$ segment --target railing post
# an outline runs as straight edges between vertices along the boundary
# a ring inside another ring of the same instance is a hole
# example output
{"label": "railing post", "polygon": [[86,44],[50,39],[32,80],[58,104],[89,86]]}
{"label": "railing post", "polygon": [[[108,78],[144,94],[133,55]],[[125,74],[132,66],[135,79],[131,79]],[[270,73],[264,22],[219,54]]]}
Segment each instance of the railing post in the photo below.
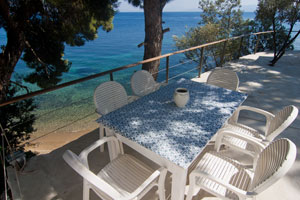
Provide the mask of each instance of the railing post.
{"label": "railing post", "polygon": [[200,78],[202,71],[204,56],[204,51],[205,47],[202,47],[201,49],[200,62],[199,67],[198,78]]}
{"label": "railing post", "polygon": [[227,40],[224,42],[222,56],[221,54],[220,66],[223,67],[224,60],[226,47],[227,43],[228,40]]}
{"label": "railing post", "polygon": [[238,56],[238,60],[241,56],[241,54],[243,42],[244,37],[241,37],[239,49]]}
{"label": "railing post", "polygon": [[166,59],[166,83],[168,83],[169,75],[169,56],[167,56]]}
{"label": "railing post", "polygon": [[110,81],[113,81],[113,73],[111,71],[110,76]]}
{"label": "railing post", "polygon": [[255,54],[256,54],[258,47],[258,46],[260,39],[260,35],[257,35],[257,39],[255,48],[254,53]]}
{"label": "railing post", "polygon": [[[224,39],[217,41],[212,42],[182,50],[167,54],[148,59],[134,63],[122,66],[117,68],[102,72],[90,75],[86,77],[81,78],[71,81],[59,84],[58,85],[32,92],[28,94],[25,94],[14,97],[6,101],[2,102],[0,102],[0,107],[11,104],[16,102],[34,97],[43,94],[63,88],[80,83],[86,81],[90,80],[110,74],[110,80],[113,80],[113,73],[116,72],[126,69],[130,68],[146,63],[152,62],[159,59],[163,58],[167,58],[167,63],[170,63],[169,62],[169,56],[171,56],[206,47],[206,46],[217,45],[227,41],[234,38],[226,38],[228,39]],[[253,34],[242,35],[244,36],[242,37],[249,37],[247,36],[257,35],[257,40],[255,50],[255,54],[257,51],[260,39],[260,34],[265,34],[274,32],[272,31],[267,31],[265,32],[260,32]],[[225,53],[225,49],[227,48],[223,48],[222,62],[223,64]],[[166,82],[168,82],[169,76],[168,72],[169,70],[168,64],[167,65],[167,75]],[[202,70],[202,65],[198,67]],[[226,47],[226,43],[225,42],[224,47]],[[201,70],[200,73],[201,75]]]}

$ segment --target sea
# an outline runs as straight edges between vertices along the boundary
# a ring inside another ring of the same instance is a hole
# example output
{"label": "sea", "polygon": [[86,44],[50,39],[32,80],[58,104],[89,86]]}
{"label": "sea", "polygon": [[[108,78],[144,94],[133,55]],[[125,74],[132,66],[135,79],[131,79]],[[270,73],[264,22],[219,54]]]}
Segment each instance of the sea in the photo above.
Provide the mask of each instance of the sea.
{"label": "sea", "polygon": [[[73,47],[66,45],[65,50],[64,59],[68,59],[72,64],[71,69],[61,77],[61,83],[67,82],[112,69],[116,68],[143,60],[143,55],[144,47],[137,46],[144,41],[144,14],[141,12],[120,12],[115,15],[113,22],[114,29],[107,33],[100,28],[98,31],[98,37],[92,41],[86,42],[84,46],[77,47]],[[92,80],[42,95],[35,97],[38,108],[37,112],[39,117],[46,116],[49,112],[56,113],[60,109],[68,107],[73,108],[68,115],[77,116],[86,114],[83,110],[88,110],[94,113],[93,98],[93,93],[95,88],[101,83],[110,80],[109,75]],[[165,33],[163,39],[162,54],[173,52],[177,50],[174,41],[173,36],[181,36],[192,27],[197,27],[200,20],[200,12],[163,12],[163,28],[170,28],[170,31]],[[175,75],[188,71],[192,71],[181,76],[187,78],[196,77],[198,73],[196,69],[197,63],[188,61],[182,54],[170,57],[170,78],[174,77],[179,78]],[[114,80],[120,82],[125,88],[128,94],[131,95],[130,82],[130,78],[133,72],[142,68],[138,66],[133,68],[114,73]],[[20,59],[14,71],[14,75],[19,74],[26,75],[32,71],[26,67],[24,62]],[[165,81],[165,72],[166,60],[162,58],[158,81]],[[0,45],[6,44],[6,33],[0,29]],[[243,15],[244,19],[253,19],[256,15],[252,12],[245,12]],[[41,89],[33,84],[24,83],[32,92]],[[299,39],[294,43],[295,49],[300,50],[300,41]],[[84,105],[83,108],[78,109],[78,105]],[[43,122],[48,122],[46,118]]]}
{"label": "sea", "polygon": [[[120,12],[115,15],[113,23],[114,27],[112,31],[108,32],[103,31],[100,27],[98,31],[98,36],[95,40],[86,42],[84,46],[77,47],[73,47],[66,45],[64,57],[72,63],[71,69],[61,77],[62,81],[60,83],[66,82],[94,74],[143,60],[143,55],[144,47],[138,47],[138,45],[144,41],[144,16],[142,12]],[[173,36],[181,36],[192,27],[197,27],[200,20],[200,12],[163,12],[163,28],[170,28],[170,31],[165,33],[163,40],[162,54],[173,52],[177,50],[174,41]],[[15,74],[28,74],[31,70],[27,68],[24,62],[20,59],[15,69]],[[129,70],[127,74],[126,70],[113,75],[115,80],[121,79],[123,83],[127,77],[133,71]],[[175,56],[170,58],[171,66],[183,61],[185,56],[181,55],[175,58]],[[6,36],[4,30],[0,29],[0,45],[4,45],[6,42]],[[255,13],[251,12],[245,12],[243,15],[244,19],[252,19],[255,17]],[[37,86],[30,84],[26,84],[32,91],[39,90]],[[294,45],[296,49],[300,49],[300,40],[297,40]],[[184,70],[182,67],[175,69],[177,75],[179,71]],[[164,75],[160,75],[158,80],[161,81],[166,77]],[[165,65],[164,60],[162,60],[161,67],[162,69]]]}

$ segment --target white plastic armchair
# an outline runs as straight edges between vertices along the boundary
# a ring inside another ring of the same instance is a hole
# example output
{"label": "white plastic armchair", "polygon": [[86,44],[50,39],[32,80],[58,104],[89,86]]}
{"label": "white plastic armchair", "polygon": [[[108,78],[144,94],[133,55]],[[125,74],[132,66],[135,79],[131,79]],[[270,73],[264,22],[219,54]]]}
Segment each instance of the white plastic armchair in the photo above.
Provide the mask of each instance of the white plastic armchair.
{"label": "white plastic armchair", "polygon": [[[94,101],[96,108],[96,112],[101,116],[109,113],[127,104],[128,104],[128,97],[126,92],[123,86],[117,82],[115,81],[109,81],[101,84],[95,89],[94,94]],[[103,127],[100,123],[99,132],[100,139],[103,138],[106,133],[105,127]],[[104,150],[104,146],[100,146],[102,147],[100,149],[102,153]]]}
{"label": "white plastic armchair", "polygon": [[139,70],[132,75],[131,80],[131,86],[133,94],[139,97],[141,97],[146,95],[160,88],[161,84],[156,82],[153,77],[148,71],[144,70]]}
{"label": "white plastic armchair", "polygon": [[[97,141],[82,151],[79,156],[68,150],[63,154],[63,158],[77,173],[83,177],[83,200],[88,200],[90,197],[90,188],[101,198],[105,200],[112,200],[110,199],[119,200],[137,200],[143,197],[148,191],[154,187],[158,187],[160,200],[164,200],[165,196],[164,185],[166,173],[166,169],[162,168],[155,170],[152,169],[141,161],[132,156],[121,152],[120,144],[116,137],[112,136],[106,137]],[[112,143],[114,159],[96,174],[89,170],[88,157],[89,153],[106,142]]]}
{"label": "white plastic armchair", "polygon": [[208,84],[213,85],[231,90],[237,91],[239,86],[239,79],[236,73],[236,72],[233,71],[228,69],[220,68],[219,68],[212,70],[212,71],[209,75],[206,82]]}
{"label": "white plastic armchair", "polygon": [[126,92],[123,86],[117,82],[115,81],[109,81],[101,84],[95,89],[94,96],[94,101],[96,108],[96,112],[101,115],[104,115],[117,109],[127,104],[128,104],[128,97]]}
{"label": "white plastic armchair", "polygon": [[[239,107],[222,130],[218,132],[215,144],[215,149],[219,152],[221,145],[225,145],[234,148],[250,155],[257,158],[258,153],[256,149],[261,147],[248,142],[249,138],[256,141],[265,147],[276,137],[288,127],[296,118],[298,114],[298,110],[295,106],[291,105],[285,107],[275,115],[264,110],[248,106],[243,106]],[[266,117],[266,122],[265,129],[264,133],[260,131],[245,125],[238,122],[239,115],[241,110],[246,110],[254,112],[262,115]],[[227,131],[221,131],[225,129]]]}
{"label": "white plastic armchair", "polygon": [[295,161],[297,148],[294,143],[287,139],[280,139],[271,143],[260,153],[256,164],[252,172],[244,167],[234,160],[227,157],[222,156],[222,154],[215,152],[210,152],[206,153],[189,176],[189,184],[186,200],[191,200],[193,196],[197,194],[201,188],[212,194],[222,199],[243,199],[252,198],[268,188],[287,173]]}

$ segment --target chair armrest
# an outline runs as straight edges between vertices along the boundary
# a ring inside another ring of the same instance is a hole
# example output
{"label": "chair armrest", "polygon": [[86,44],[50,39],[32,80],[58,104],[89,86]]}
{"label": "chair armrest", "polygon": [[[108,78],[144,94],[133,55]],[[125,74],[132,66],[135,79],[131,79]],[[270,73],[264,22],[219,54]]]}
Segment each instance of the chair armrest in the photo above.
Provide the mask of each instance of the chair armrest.
{"label": "chair armrest", "polygon": [[162,85],[161,83],[155,82],[155,85],[153,87],[153,91],[151,92],[153,92],[159,89]]}
{"label": "chair armrest", "polygon": [[[239,197],[239,199],[243,199],[248,195],[247,191],[242,190],[234,186],[227,183],[222,180],[204,172],[200,170],[195,169],[190,175],[191,178],[189,179],[194,179],[194,180],[196,179],[191,177],[193,177],[200,176],[204,178],[208,179],[217,183],[225,187],[229,190],[238,195]],[[254,195],[256,194],[251,194]]]}
{"label": "chair armrest", "polygon": [[215,150],[219,151],[219,149],[221,145],[223,137],[228,136],[229,136],[240,139],[245,141],[253,146],[255,151],[255,155],[253,156],[256,156],[266,147],[261,143],[262,141],[256,138],[249,136],[245,134],[240,134],[229,129],[225,128],[222,128],[218,133],[215,145]]}
{"label": "chair armrest", "polygon": [[258,114],[264,115],[266,117],[265,134],[266,136],[266,133],[269,128],[271,121],[275,116],[275,115],[267,111],[257,108],[249,106],[240,106],[234,113],[230,119],[228,121],[229,124],[234,124],[238,122],[239,115],[241,110],[246,110],[254,112]]}
{"label": "chair armrest", "polygon": [[128,96],[128,103],[131,103],[135,101],[140,98],[140,97],[132,95],[133,96]]}
{"label": "chair armrest", "polygon": [[[121,199],[121,194],[110,185],[102,179],[101,178],[97,176],[87,168],[79,157],[75,154],[69,150],[67,150],[63,155],[64,160],[79,174],[91,184],[93,185],[106,194],[114,199]],[[96,141],[99,143],[101,142]]]}
{"label": "chair armrest", "polygon": [[[132,199],[137,196],[143,191],[144,191],[146,187],[147,187],[154,181],[159,177],[159,180],[158,187],[164,187],[165,178],[166,176],[167,170],[165,168],[161,167],[161,168],[153,172],[151,176],[150,176],[142,183],[140,187],[139,187],[133,192],[128,196],[125,198],[120,199],[123,200],[128,200]],[[164,184],[163,185],[159,185],[162,184]]]}
{"label": "chair armrest", "polygon": [[165,82],[157,82],[157,84],[159,84],[161,86],[167,86],[169,84]]}
{"label": "chair armrest", "polygon": [[112,141],[115,145],[113,149],[117,152],[113,152],[119,154],[120,152],[120,148],[118,139],[114,136],[109,136],[111,137],[103,137],[103,138],[96,141],[92,144],[83,150],[79,155],[79,157],[83,162],[86,166],[87,167],[89,168],[88,163],[88,154],[94,150],[98,147],[106,143]]}
{"label": "chair armrest", "polygon": [[251,111],[265,116],[267,120],[268,121],[273,118],[274,118],[274,114],[271,113],[267,111],[257,108],[249,106],[241,106],[239,107],[238,107],[236,111],[235,111],[233,115],[230,119],[230,123],[231,122],[237,123],[240,112],[240,111],[245,110]]}

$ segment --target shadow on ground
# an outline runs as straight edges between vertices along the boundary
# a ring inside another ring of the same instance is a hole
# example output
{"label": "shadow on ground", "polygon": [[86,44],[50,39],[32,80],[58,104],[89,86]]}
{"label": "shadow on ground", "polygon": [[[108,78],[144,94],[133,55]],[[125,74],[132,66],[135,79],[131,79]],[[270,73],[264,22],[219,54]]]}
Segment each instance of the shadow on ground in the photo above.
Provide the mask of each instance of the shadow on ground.
{"label": "shadow on ground", "polygon": [[[270,60],[273,54],[267,53],[259,53],[242,57],[240,60],[229,63],[227,66],[237,72],[240,80],[240,90],[249,95],[244,104],[264,109],[273,113],[277,112],[285,106],[293,104],[300,109],[300,91],[299,87],[300,77],[300,51],[288,52],[274,67],[267,66]],[[98,139],[98,128],[47,154],[36,156],[30,160],[23,172],[20,173],[19,180],[24,200],[36,200],[34,199],[45,200],[68,199],[76,200],[82,199],[82,178],[62,160],[62,155],[65,150],[69,149],[77,154],[93,142]],[[298,151],[296,161],[292,168],[285,177],[281,179],[260,195],[255,199],[267,199],[280,200],[282,199],[293,200],[300,196],[300,117],[298,116],[294,123],[279,136],[291,139],[296,144]],[[109,162],[107,151],[102,152],[95,150],[91,155],[89,159],[95,161],[91,166],[92,170],[101,169],[105,164]],[[262,129],[265,122],[263,118],[247,112],[241,114],[241,119],[247,124],[258,126]],[[9,170],[10,181],[15,191],[19,190],[13,170]],[[125,151],[138,156],[154,167],[157,167],[153,162],[141,157],[137,152],[125,147]],[[143,199],[156,199],[157,197],[153,192]],[[202,79],[197,81],[204,82],[208,74],[203,74]],[[199,200],[204,196],[210,196],[202,191]],[[91,199],[98,199],[95,195],[91,195]],[[170,188],[168,183],[167,193],[169,193]]]}

